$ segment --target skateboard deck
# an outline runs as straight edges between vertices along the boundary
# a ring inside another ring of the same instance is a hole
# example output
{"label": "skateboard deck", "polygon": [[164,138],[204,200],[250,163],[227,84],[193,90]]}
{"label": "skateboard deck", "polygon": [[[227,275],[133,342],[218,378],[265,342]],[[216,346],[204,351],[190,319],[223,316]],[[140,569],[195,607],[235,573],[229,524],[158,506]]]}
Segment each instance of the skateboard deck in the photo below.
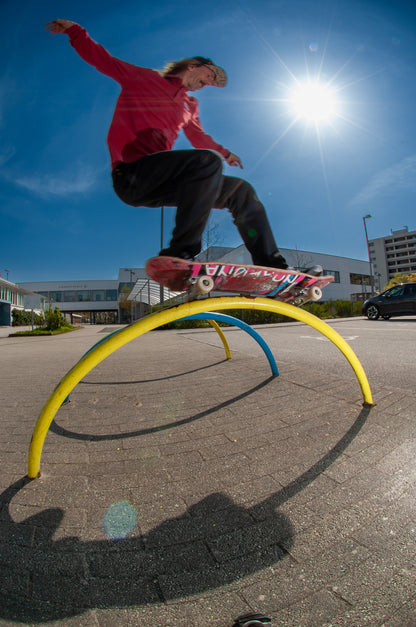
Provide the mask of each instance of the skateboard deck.
{"label": "skateboard deck", "polygon": [[248,295],[268,297],[296,305],[300,305],[311,300],[319,300],[322,295],[321,288],[333,281],[334,276],[314,276],[299,272],[259,266],[216,262],[193,262],[178,258],[166,256],[161,256],[148,259],[145,269],[150,278],[173,291],[180,292],[187,292],[190,300],[200,298],[212,291],[232,292],[242,295]]}

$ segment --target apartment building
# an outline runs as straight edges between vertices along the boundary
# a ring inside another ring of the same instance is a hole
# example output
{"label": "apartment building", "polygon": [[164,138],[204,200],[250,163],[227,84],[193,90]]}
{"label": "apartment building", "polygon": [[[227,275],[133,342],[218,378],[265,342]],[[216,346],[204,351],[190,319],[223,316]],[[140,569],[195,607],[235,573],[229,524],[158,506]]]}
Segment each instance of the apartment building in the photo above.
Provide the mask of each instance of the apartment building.
{"label": "apartment building", "polygon": [[406,227],[400,230],[392,231],[390,235],[383,237],[369,240],[369,250],[373,271],[375,287],[376,291],[382,288],[395,274],[416,272],[416,231],[409,231]]}

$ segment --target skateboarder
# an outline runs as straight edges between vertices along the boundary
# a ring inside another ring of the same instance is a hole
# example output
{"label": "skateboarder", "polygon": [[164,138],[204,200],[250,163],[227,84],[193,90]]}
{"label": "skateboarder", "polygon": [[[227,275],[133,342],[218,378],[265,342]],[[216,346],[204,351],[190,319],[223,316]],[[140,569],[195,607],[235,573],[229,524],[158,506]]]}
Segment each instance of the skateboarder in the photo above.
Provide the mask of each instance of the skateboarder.
{"label": "skateboarder", "polygon": [[[72,46],[81,57],[99,71],[117,81],[122,86],[107,138],[111,159],[114,190],[122,201],[131,206],[158,207],[162,205],[177,207],[175,225],[169,247],[159,254],[192,259],[200,252],[202,236],[212,208],[228,208],[255,265],[287,269],[287,263],[278,250],[265,210],[252,186],[243,179],[223,175],[223,159],[231,166],[242,166],[240,158],[204,132],[198,117],[198,101],[187,93],[209,86],[224,87],[227,81],[225,71],[207,58],[197,56],[170,63],[161,71],[135,66],[113,57],[100,45],[91,39],[85,29],[70,20],[57,19],[45,25],[51,33],[67,33]],[[194,150],[171,150],[181,128],[192,145]]]}

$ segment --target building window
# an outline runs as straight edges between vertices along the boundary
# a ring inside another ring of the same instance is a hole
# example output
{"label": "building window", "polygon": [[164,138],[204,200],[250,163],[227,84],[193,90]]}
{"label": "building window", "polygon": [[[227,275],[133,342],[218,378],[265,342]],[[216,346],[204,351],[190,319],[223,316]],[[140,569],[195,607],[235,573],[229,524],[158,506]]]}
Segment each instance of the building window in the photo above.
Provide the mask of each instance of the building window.
{"label": "building window", "polygon": [[360,274],[350,273],[350,283],[354,285],[370,285],[370,276],[368,275],[364,275]]}
{"label": "building window", "polygon": [[333,276],[334,278],[334,283],[340,283],[340,275],[339,271],[333,271],[324,269],[323,274],[326,275]]}
{"label": "building window", "polygon": [[75,291],[65,291],[64,294],[64,302],[77,302],[77,292]]}
{"label": "building window", "polygon": [[105,290],[93,290],[93,301],[104,301],[105,299]]}
{"label": "building window", "polygon": [[106,300],[109,301],[117,301],[117,291],[116,289],[112,289],[110,290],[106,290]]}
{"label": "building window", "polygon": [[81,290],[77,292],[77,302],[86,302],[91,301],[91,291],[89,290]]}
{"label": "building window", "polygon": [[48,301],[53,302],[63,302],[62,293],[63,292],[57,291],[39,291],[38,294],[45,297]]}

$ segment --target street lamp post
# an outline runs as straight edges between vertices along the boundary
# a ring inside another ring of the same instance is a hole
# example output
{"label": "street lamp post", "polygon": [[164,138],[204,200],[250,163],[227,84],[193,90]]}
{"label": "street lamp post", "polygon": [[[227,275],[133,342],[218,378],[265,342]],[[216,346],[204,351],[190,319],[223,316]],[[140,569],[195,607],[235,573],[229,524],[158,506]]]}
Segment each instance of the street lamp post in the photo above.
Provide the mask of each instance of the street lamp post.
{"label": "street lamp post", "polygon": [[[164,232],[164,207],[162,204],[161,209],[161,222],[160,243],[160,248],[162,251],[164,244],[164,236],[163,238]],[[162,285],[160,285],[160,304],[163,305],[164,303],[164,289]]]}
{"label": "street lamp post", "polygon": [[373,274],[371,258],[369,246],[368,234],[367,229],[366,220],[371,218],[372,216],[368,214],[362,218],[364,226],[366,241],[368,257],[370,269],[370,288],[371,294],[372,296],[374,291],[373,288]]}
{"label": "street lamp post", "polygon": [[[133,278],[136,274],[136,272],[132,269],[126,268],[130,275],[130,284],[129,282],[130,288],[130,294],[133,288],[132,286]],[[134,322],[133,321],[133,303],[134,302],[130,301],[130,323]]]}

